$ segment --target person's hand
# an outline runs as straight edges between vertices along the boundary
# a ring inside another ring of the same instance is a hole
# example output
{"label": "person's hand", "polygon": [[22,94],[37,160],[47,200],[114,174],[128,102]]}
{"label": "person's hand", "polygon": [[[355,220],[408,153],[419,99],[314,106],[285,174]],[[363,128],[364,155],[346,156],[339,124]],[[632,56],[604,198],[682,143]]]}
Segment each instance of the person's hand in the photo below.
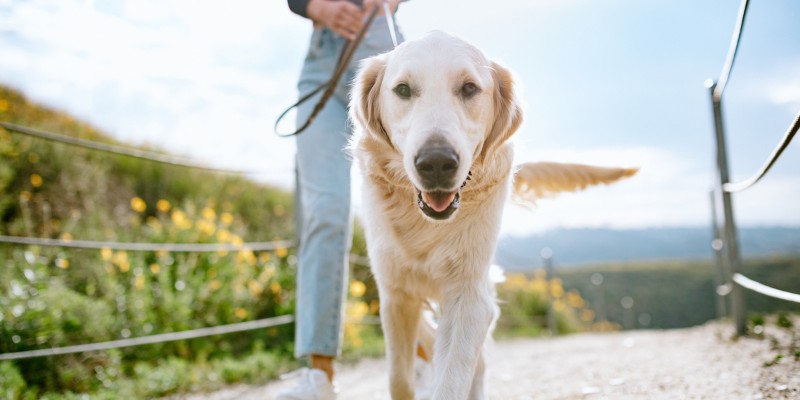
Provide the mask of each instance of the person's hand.
{"label": "person's hand", "polygon": [[[348,40],[353,40],[362,27],[364,16],[364,11],[354,4],[346,0],[311,0],[307,6],[307,14],[312,20],[325,26]],[[379,3],[379,0],[374,0]]]}

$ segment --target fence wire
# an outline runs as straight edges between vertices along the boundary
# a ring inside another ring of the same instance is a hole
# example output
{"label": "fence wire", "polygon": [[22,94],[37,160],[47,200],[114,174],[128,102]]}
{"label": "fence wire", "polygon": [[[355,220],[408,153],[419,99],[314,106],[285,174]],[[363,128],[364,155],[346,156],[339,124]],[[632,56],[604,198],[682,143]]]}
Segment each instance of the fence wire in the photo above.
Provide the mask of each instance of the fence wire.
{"label": "fence wire", "polygon": [[733,33],[726,60],[723,66],[721,74],[713,93],[714,99],[718,101],[721,99],[728,81],[735,61],[741,39],[744,24],[749,4],[749,0],[742,0],[740,7],[736,25]]}
{"label": "fence wire", "polygon": [[723,190],[733,193],[743,191],[753,186],[764,177],[791,142],[800,128],[800,114],[799,112],[793,123],[771,155],[762,168],[749,178],[743,181],[735,183],[727,183],[723,185]]}
{"label": "fence wire", "polygon": [[291,240],[264,242],[222,243],[154,243],[72,240],[24,237],[0,235],[0,243],[72,248],[100,250],[104,249],[132,251],[142,251],[195,252],[240,251],[244,250],[261,251],[274,251],[281,248],[291,248],[296,244]]}
{"label": "fence wire", "polygon": [[737,272],[733,277],[734,282],[735,282],[741,286],[761,294],[771,297],[796,303],[800,303],[800,294],[793,293],[773,288],[753,280]]}
{"label": "fence wire", "polygon": [[[0,361],[52,356],[114,349],[183,340],[260,329],[288,324],[294,322],[294,315],[283,315],[264,319],[177,332],[167,333],[95,343],[0,354]],[[252,251],[274,251],[279,249],[297,247],[294,240],[282,240],[267,242],[221,243],[157,243],[71,240],[0,235],[0,243],[96,250],[104,250],[189,252]],[[178,157],[64,135],[2,121],[0,127],[10,132],[78,147],[170,165],[214,172],[233,174],[263,174],[258,172],[214,168],[192,162]],[[379,317],[363,317],[365,318],[347,320],[347,323],[380,325]],[[356,254],[350,254],[350,263],[369,267],[369,259]]]}
{"label": "fence wire", "polygon": [[11,132],[79,147],[113,154],[120,155],[176,166],[209,171],[230,174],[246,174],[248,171],[222,169],[210,167],[172,156],[153,152],[144,151],[139,149],[94,141],[36,129],[3,121],[0,121],[0,126]]}
{"label": "fence wire", "polygon": [[134,338],[87,344],[10,353],[0,354],[0,361],[60,355],[114,349],[183,340],[260,329],[288,324],[294,321],[294,315],[284,315],[275,317],[238,323],[177,332],[166,333]]}

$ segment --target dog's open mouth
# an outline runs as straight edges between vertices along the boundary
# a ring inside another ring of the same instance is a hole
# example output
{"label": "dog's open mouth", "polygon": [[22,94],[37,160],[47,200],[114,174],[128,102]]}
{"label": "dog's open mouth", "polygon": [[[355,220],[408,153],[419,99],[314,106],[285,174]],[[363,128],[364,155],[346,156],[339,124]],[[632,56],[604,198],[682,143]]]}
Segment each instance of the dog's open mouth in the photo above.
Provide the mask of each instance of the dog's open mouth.
{"label": "dog's open mouth", "polygon": [[442,191],[426,192],[418,191],[417,202],[419,207],[425,215],[433,219],[440,220],[448,219],[460,206],[461,187],[455,191],[449,192]]}

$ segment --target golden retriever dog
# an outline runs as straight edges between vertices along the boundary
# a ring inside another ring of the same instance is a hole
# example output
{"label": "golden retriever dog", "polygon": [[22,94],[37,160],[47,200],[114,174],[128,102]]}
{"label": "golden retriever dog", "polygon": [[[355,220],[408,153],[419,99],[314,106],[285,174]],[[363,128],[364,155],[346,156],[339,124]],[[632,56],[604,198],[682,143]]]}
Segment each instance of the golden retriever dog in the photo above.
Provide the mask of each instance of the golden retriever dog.
{"label": "golden retriever dog", "polygon": [[352,90],[350,116],[357,128],[349,148],[363,175],[363,219],[372,269],[379,289],[381,318],[386,342],[391,395],[394,400],[414,399],[413,367],[417,340],[426,341],[428,324],[421,323],[421,313],[428,302],[436,302],[439,312],[433,347],[433,400],[485,399],[483,347],[498,311],[489,271],[504,208],[512,181],[516,195],[529,199],[563,191],[576,190],[596,183],[609,183],[636,172],[632,169],[594,167],[574,164],[528,163],[519,166],[514,177],[512,148],[508,141],[523,121],[510,71],[485,57],[475,46],[443,33],[436,31],[419,40],[406,42],[390,52],[363,61]]}

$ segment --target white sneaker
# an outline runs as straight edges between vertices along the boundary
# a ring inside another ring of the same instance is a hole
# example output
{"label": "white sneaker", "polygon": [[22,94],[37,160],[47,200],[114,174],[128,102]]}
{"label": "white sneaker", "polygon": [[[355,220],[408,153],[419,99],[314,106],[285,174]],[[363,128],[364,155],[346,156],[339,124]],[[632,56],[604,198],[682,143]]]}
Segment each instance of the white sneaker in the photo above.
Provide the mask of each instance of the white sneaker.
{"label": "white sneaker", "polygon": [[301,378],[297,386],[293,387],[282,392],[277,395],[276,400],[334,400],[336,397],[336,390],[325,372],[319,369],[312,369],[304,368],[299,371]]}
{"label": "white sneaker", "polygon": [[419,357],[415,357],[414,373],[415,375],[415,400],[428,400],[431,398],[433,390],[433,372],[431,363],[426,361]]}

